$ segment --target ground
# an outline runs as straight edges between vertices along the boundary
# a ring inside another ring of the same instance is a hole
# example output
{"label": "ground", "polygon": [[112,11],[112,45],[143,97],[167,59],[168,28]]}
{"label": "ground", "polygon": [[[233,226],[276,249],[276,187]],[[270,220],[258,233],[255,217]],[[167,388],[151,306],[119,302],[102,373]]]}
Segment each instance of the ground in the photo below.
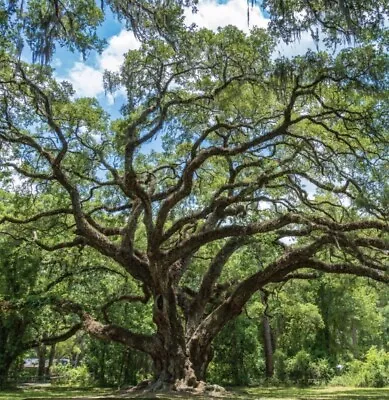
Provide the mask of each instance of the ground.
{"label": "ground", "polygon": [[[380,389],[357,388],[343,387],[311,388],[302,389],[300,388],[264,388],[256,387],[254,388],[234,388],[229,390],[229,394],[223,398],[228,399],[269,400],[275,399],[292,400],[308,400],[312,399],[319,400],[389,400],[389,387]],[[73,400],[77,399],[90,400],[104,399],[117,400],[123,400],[124,396],[123,392],[106,389],[95,388],[89,389],[79,389],[60,387],[24,387],[16,390],[0,391],[0,400],[43,400],[50,399]],[[149,396],[142,395],[137,394],[130,397],[144,400],[155,398],[169,400],[167,399],[186,400],[193,399],[202,400],[210,397],[164,394]],[[126,397],[129,398],[127,393]]]}

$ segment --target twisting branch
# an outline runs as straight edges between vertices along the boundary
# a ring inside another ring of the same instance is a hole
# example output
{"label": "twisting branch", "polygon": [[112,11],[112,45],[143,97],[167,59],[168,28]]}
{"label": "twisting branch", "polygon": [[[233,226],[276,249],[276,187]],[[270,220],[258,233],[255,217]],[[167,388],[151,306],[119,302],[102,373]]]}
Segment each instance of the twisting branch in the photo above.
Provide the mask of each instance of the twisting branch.
{"label": "twisting branch", "polygon": [[108,315],[108,309],[114,304],[120,302],[128,302],[132,303],[139,302],[145,304],[148,302],[151,296],[150,292],[146,291],[145,292],[144,296],[124,295],[116,297],[112,299],[106,303],[101,307],[101,311],[104,317],[104,319],[108,324],[110,321],[110,319]]}
{"label": "twisting branch", "polygon": [[37,340],[34,340],[23,344],[24,351],[25,350],[26,350],[36,347],[40,346],[41,344],[50,345],[64,341],[70,338],[76,334],[81,328],[82,330],[82,325],[81,323],[77,323],[65,332],[59,335],[49,337],[45,337],[41,339]]}
{"label": "twisting branch", "polygon": [[91,335],[102,340],[109,340],[120,343],[126,346],[137,349],[151,355],[152,357],[155,356],[158,350],[158,342],[155,336],[151,335],[144,335],[132,332],[129,330],[113,324],[107,324],[105,325],[99,322],[90,314],[85,311],[81,305],[68,300],[57,300],[56,304],[59,310],[73,313],[79,316],[82,322],[82,329]]}

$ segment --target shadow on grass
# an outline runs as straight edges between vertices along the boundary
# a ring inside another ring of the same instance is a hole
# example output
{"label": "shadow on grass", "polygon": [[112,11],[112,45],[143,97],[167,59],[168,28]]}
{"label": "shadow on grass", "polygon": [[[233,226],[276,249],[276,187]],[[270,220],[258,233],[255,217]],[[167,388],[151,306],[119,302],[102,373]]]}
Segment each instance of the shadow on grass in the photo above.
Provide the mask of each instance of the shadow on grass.
{"label": "shadow on grass", "polygon": [[22,387],[5,389],[6,390],[0,390],[0,400],[12,400],[43,399],[57,398],[60,399],[84,398],[102,396],[113,393],[113,389],[91,388],[83,388],[65,387],[45,385],[23,385]]}
{"label": "shadow on grass", "polygon": [[[332,387],[327,387],[325,388],[255,388],[243,389],[241,394],[242,398],[263,400],[270,399],[282,399],[309,400],[311,399],[320,400],[389,400],[389,388],[376,389],[366,388],[354,388]],[[235,392],[239,393],[241,391],[238,390]]]}
{"label": "shadow on grass", "polygon": [[[230,388],[228,393],[223,399],[256,400],[269,400],[273,399],[298,400],[389,400],[389,388],[378,389],[360,388],[327,387],[325,388],[283,388],[271,387],[267,388],[259,387],[255,387],[249,388],[246,387],[242,388]],[[169,394],[163,393],[150,395],[129,393],[123,397],[123,392],[118,392],[112,389],[92,388],[78,388],[42,386],[28,386],[11,390],[0,391],[0,400],[40,400],[53,399],[70,400],[79,399],[90,400],[95,399],[124,400],[125,398],[143,400],[155,399],[164,400],[186,400],[191,399],[200,400],[209,399],[212,397],[203,395],[193,396],[189,394],[185,394],[173,393]]]}

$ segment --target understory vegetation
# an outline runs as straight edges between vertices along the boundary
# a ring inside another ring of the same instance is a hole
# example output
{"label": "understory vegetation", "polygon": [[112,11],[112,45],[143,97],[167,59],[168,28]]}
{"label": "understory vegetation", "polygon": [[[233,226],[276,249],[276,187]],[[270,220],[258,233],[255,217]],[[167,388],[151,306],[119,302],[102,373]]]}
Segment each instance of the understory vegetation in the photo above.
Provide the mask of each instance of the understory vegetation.
{"label": "understory vegetation", "polygon": [[[240,316],[225,327],[215,340],[213,358],[207,371],[207,381],[226,386],[265,385],[334,386],[379,387],[389,386],[389,357],[387,336],[388,314],[387,293],[375,284],[370,284],[361,279],[349,278],[337,279],[325,277],[311,282],[289,283],[269,295],[266,314],[262,299],[254,299]],[[54,386],[74,386],[125,387],[137,384],[153,377],[152,363],[144,354],[115,343],[102,342],[80,333],[68,340],[45,348],[43,355],[46,366],[50,355],[56,360],[66,360],[66,366],[56,361],[50,369],[50,378],[45,378]],[[33,349],[20,356],[11,369],[10,380],[14,382],[37,382],[38,368],[23,368],[23,359],[37,357],[37,351]],[[269,319],[274,353],[272,359],[274,369],[271,376],[266,377],[266,358],[264,352],[264,315]],[[133,320],[134,325],[147,323],[146,315],[138,314],[139,321]],[[331,314],[326,311],[330,305],[329,297],[333,306]],[[122,312],[124,318],[128,311],[119,308],[116,312]],[[149,329],[152,329],[151,317]],[[340,289],[347,287],[347,292]]]}

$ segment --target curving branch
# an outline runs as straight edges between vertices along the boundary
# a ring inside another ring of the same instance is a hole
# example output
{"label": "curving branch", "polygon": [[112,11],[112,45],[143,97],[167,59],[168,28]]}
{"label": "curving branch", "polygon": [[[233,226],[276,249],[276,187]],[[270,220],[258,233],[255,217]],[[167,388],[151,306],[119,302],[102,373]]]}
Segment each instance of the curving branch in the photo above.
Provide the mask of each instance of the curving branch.
{"label": "curving branch", "polygon": [[155,335],[144,335],[132,332],[128,329],[112,324],[103,324],[98,321],[90,314],[85,311],[81,305],[68,300],[60,300],[56,302],[56,304],[60,310],[73,313],[79,316],[82,322],[82,329],[92,336],[102,340],[108,340],[120,343],[126,346],[137,349],[151,355],[153,357],[157,354],[159,344]]}
{"label": "curving branch", "polygon": [[68,330],[61,334],[49,337],[45,337],[38,340],[34,340],[29,342],[24,343],[22,346],[24,351],[32,348],[40,346],[41,344],[50,345],[58,343],[66,340],[70,338],[75,335],[78,331],[82,329],[82,325],[81,323],[77,323],[70,328]]}

